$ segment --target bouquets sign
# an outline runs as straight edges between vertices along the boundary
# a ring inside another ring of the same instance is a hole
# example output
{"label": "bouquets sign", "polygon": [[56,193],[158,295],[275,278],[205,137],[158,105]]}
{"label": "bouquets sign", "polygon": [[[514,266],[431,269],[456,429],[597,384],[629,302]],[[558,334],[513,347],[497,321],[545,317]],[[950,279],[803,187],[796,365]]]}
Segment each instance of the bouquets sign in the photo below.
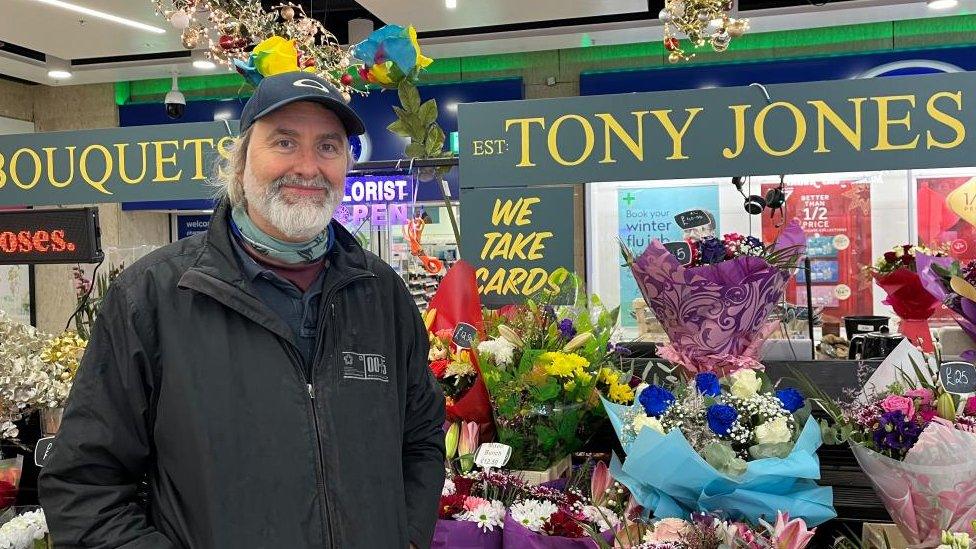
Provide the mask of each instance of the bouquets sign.
{"label": "bouquets sign", "polygon": [[[470,384],[462,394],[448,400],[445,410],[448,419],[452,421],[473,421],[479,424],[481,442],[487,442],[495,439],[495,429],[490,400],[478,362],[477,353],[458,348],[452,338],[459,324],[472,326],[479,335],[484,333],[481,308],[474,268],[463,260],[457,262],[447,273],[430,303],[428,311],[425,316],[432,339],[432,367],[439,382],[443,381],[449,365],[445,363],[442,371],[437,366],[437,361],[449,359],[447,355],[463,356],[468,360],[473,378]],[[445,356],[434,355],[441,348]],[[436,334],[445,334],[439,339]]]}
{"label": "bouquets sign", "polygon": [[805,250],[805,236],[797,221],[792,221],[783,230],[775,242],[768,247],[727,234],[729,242],[713,239],[696,243],[699,267],[686,268],[659,242],[654,240],[638,258],[624,247],[623,252],[645,300],[668,335],[670,343],[659,348],[658,352],[662,357],[682,366],[691,373],[711,371],[724,375],[743,368],[761,369],[758,359],[762,345],[774,327],[766,319],[780,298],[794,268]]}

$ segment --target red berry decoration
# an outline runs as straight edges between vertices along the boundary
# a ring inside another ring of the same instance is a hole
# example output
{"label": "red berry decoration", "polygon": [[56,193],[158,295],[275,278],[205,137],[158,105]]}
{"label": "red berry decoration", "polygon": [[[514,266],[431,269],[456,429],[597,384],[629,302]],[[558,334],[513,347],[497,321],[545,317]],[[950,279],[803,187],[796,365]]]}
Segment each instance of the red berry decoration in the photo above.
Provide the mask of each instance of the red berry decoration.
{"label": "red berry decoration", "polygon": [[222,35],[219,39],[218,43],[220,48],[226,50],[234,49],[234,45],[236,40],[233,36],[227,35]]}
{"label": "red berry decoration", "polygon": [[350,74],[346,73],[347,74],[343,74],[340,78],[340,82],[344,85],[347,86],[351,86],[353,82],[353,78]]}
{"label": "red berry decoration", "polygon": [[680,45],[678,39],[672,36],[665,39],[665,46],[668,51],[675,51],[679,49]]}

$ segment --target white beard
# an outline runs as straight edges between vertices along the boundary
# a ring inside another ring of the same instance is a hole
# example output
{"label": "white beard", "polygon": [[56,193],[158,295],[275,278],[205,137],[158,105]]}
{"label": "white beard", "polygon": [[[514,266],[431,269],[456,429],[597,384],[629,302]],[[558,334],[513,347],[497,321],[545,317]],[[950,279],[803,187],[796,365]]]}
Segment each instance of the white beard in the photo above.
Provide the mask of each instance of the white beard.
{"label": "white beard", "polygon": [[[305,180],[295,176],[285,176],[277,179],[269,184],[257,189],[252,175],[245,168],[244,181],[245,196],[248,205],[252,207],[274,227],[290,239],[300,241],[310,240],[325,230],[342,198],[330,182],[320,175],[312,180]],[[285,198],[281,193],[281,189],[284,184],[305,186],[324,189],[324,197],[311,197]]]}

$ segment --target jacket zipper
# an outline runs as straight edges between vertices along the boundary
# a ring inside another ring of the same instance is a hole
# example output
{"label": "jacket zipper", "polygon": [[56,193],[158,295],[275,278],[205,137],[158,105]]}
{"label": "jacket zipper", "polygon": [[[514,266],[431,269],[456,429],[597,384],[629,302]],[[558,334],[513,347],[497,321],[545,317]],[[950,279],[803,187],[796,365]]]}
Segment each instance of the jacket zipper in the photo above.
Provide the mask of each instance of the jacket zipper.
{"label": "jacket zipper", "polygon": [[[320,492],[323,497],[323,502],[328,530],[330,548],[335,548],[334,527],[325,480],[325,461],[320,432],[318,416],[314,402],[315,366],[319,361],[322,352],[323,342],[320,340],[307,375],[304,368],[299,367],[300,374],[305,381],[308,395],[308,402],[311,412],[316,443],[319,473],[318,478]],[[339,284],[330,291],[322,305],[331,307],[333,322],[335,319],[335,309],[332,299],[337,292],[357,280],[369,278],[375,278],[375,274],[353,276]],[[304,364],[294,346],[288,345],[293,359],[297,359],[296,366]],[[330,330],[333,335],[333,346],[337,348],[338,343],[335,339],[335,332],[334,327]]]}

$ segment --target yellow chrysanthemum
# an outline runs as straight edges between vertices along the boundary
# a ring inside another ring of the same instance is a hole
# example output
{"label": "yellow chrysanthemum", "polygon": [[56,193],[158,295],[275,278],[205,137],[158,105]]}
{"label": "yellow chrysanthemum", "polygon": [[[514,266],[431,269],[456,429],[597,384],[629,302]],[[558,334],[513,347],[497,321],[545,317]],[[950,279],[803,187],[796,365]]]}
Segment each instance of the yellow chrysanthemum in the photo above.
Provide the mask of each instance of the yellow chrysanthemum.
{"label": "yellow chrysanthemum", "polygon": [[572,381],[569,381],[564,384],[564,388],[566,392],[571,392],[575,390],[576,388],[576,382],[571,380]]}
{"label": "yellow chrysanthemum", "polygon": [[621,404],[628,404],[632,403],[635,397],[633,389],[625,384],[612,384],[609,389],[609,399],[614,402]]}
{"label": "yellow chrysanthemum", "polygon": [[591,383],[592,379],[592,375],[584,370],[580,367],[574,371],[574,375],[576,379],[580,384],[587,385]]}
{"label": "yellow chrysanthemum", "polygon": [[573,376],[575,371],[586,368],[589,364],[586,359],[578,355],[560,352],[546,352],[539,356],[536,363],[544,366],[548,374],[554,376],[567,378]]}

